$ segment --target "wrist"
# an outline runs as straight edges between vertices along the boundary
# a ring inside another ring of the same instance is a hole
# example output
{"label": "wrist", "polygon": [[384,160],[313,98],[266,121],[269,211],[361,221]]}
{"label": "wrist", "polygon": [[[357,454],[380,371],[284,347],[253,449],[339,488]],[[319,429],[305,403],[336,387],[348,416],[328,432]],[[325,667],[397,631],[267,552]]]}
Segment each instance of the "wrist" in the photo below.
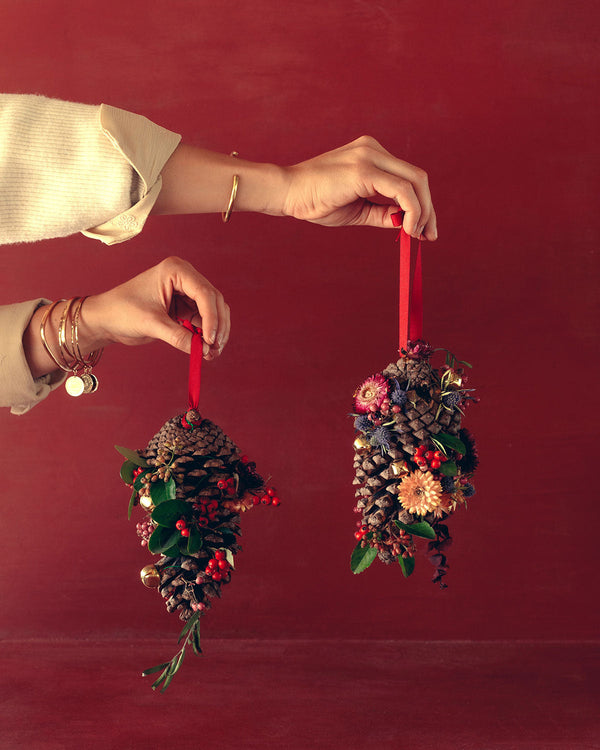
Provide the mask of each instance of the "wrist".
{"label": "wrist", "polygon": [[78,332],[79,346],[83,355],[89,354],[93,351],[103,348],[109,344],[114,343],[114,339],[109,334],[105,326],[106,316],[102,300],[103,294],[89,296],[86,298],[81,310],[78,327]]}
{"label": "wrist", "polygon": [[288,189],[289,179],[286,169],[275,164],[246,162],[241,161],[239,167],[235,172],[239,177],[239,185],[233,211],[250,211],[275,216],[285,216],[284,207]]}

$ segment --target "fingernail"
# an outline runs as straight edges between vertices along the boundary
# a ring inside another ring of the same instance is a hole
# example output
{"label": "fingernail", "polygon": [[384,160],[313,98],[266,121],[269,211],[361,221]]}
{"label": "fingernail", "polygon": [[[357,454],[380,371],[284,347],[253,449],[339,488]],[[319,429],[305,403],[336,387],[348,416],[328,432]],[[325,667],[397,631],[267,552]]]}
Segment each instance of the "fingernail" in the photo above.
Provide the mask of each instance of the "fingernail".
{"label": "fingernail", "polygon": [[203,342],[203,356],[206,357],[210,351],[210,347],[207,342]]}
{"label": "fingernail", "polygon": [[212,330],[208,338],[208,342],[209,344],[213,344],[214,343],[217,331],[215,328],[214,330]]}
{"label": "fingernail", "polygon": [[424,226],[420,226],[417,232],[417,236],[420,238],[423,234],[424,228]]}

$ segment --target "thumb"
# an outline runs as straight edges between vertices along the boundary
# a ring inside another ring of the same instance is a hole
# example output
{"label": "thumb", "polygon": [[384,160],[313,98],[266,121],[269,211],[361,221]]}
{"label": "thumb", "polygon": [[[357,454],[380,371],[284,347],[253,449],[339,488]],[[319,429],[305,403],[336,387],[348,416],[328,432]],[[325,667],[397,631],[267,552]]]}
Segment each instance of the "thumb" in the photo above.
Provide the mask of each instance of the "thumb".
{"label": "thumb", "polygon": [[163,341],[175,348],[188,354],[191,352],[192,333],[184,327],[165,315],[156,321],[153,332],[154,337]]}

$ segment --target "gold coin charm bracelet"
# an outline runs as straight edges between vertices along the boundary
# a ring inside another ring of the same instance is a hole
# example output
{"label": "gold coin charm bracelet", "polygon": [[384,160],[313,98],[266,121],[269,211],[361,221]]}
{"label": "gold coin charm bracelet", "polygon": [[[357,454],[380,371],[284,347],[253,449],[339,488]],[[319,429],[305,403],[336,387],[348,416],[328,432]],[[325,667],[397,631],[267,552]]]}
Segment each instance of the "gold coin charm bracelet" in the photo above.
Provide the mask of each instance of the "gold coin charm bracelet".
{"label": "gold coin charm bracelet", "polygon": [[[82,355],[79,342],[79,325],[82,307],[86,297],[59,300],[49,305],[43,316],[40,326],[40,336],[46,351],[55,364],[62,370],[72,374],[65,380],[65,388],[68,394],[75,397],[95,392],[98,387],[98,378],[91,373],[93,368],[98,362],[103,352],[102,348],[91,352],[86,356]],[[54,310],[61,302],[65,303],[62,312],[57,332],[58,352],[53,351],[48,339],[46,331],[46,326]],[[68,328],[70,341],[67,343],[67,332]]]}

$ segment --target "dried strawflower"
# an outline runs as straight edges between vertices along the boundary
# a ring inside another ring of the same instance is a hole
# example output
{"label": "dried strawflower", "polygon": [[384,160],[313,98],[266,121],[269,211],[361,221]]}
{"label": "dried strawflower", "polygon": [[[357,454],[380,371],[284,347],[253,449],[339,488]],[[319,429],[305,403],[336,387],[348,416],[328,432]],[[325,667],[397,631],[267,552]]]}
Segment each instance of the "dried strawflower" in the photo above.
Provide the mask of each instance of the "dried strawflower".
{"label": "dried strawflower", "polygon": [[382,374],[379,373],[366,379],[354,395],[356,411],[363,414],[378,409],[388,394],[388,382]]}
{"label": "dried strawflower", "polygon": [[419,470],[411,473],[400,483],[398,498],[402,507],[411,513],[421,516],[433,511],[439,504],[441,499],[440,486],[430,471],[423,472]]}

